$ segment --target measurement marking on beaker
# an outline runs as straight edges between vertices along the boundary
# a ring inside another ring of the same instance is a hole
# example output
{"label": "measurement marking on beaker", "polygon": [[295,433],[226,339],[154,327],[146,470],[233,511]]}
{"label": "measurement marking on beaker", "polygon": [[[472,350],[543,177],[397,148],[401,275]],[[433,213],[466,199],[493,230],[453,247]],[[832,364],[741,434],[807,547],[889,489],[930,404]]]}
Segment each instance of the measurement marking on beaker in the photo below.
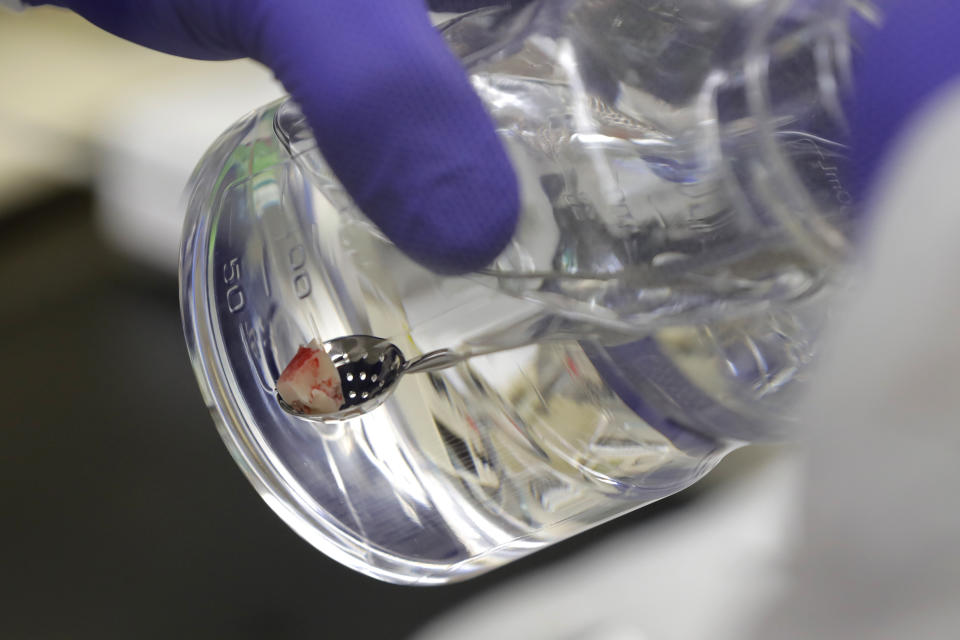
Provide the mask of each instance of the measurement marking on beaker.
{"label": "measurement marking on beaker", "polygon": [[850,207],[854,202],[854,198],[846,188],[840,176],[840,166],[829,160],[823,149],[813,140],[809,138],[798,140],[798,146],[805,144],[811,146],[817,157],[817,161],[814,165],[821,171],[822,175],[831,191],[837,204],[843,207]]}
{"label": "measurement marking on beaker", "polygon": [[310,295],[312,291],[312,285],[308,274],[305,269],[307,259],[305,247],[301,244],[295,244],[288,253],[289,263],[293,273],[293,281],[294,291],[298,298],[303,299]]}
{"label": "measurement marking on beaker", "polygon": [[225,284],[230,285],[226,291],[226,302],[228,310],[233,314],[239,313],[245,306],[245,296],[239,284],[241,274],[239,258],[231,258],[228,263],[223,265],[223,276]]}
{"label": "measurement marking on beaker", "polygon": [[242,334],[245,340],[251,356],[257,356],[262,349],[261,347],[258,329],[247,321],[241,321],[239,325]]}
{"label": "measurement marking on beaker", "polygon": [[261,244],[261,258],[260,262],[261,270],[261,277],[266,297],[271,298],[272,294],[270,282],[269,266],[268,268],[269,260],[268,253],[266,244]]}
{"label": "measurement marking on beaker", "polygon": [[272,392],[275,386],[274,382],[279,374],[275,374],[276,366],[269,348],[269,335],[259,321],[252,322],[242,319],[239,323],[239,329],[248,359],[259,380],[261,387],[268,392]]}
{"label": "measurement marking on beaker", "polygon": [[289,250],[289,259],[291,268],[296,271],[304,267],[306,260],[306,254],[304,246],[301,244],[296,244]]}

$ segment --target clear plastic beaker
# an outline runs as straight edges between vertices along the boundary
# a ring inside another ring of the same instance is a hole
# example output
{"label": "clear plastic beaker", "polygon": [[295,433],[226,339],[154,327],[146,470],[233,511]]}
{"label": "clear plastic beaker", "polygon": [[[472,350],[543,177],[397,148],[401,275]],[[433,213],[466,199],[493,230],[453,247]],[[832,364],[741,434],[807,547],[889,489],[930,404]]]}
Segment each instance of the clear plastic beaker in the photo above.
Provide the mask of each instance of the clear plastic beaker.
{"label": "clear plastic beaker", "polygon": [[[195,371],[218,428],[238,463],[270,506],[304,538],[338,561],[377,578],[400,583],[434,584],[466,579],[682,489],[697,480],[739,443],[773,436],[788,428],[790,399],[800,385],[822,317],[823,286],[842,263],[852,220],[850,197],[839,178],[843,129],[839,92],[846,82],[847,2],[696,0],[543,0],[518,9],[485,9],[456,19],[443,29],[490,111],[521,180],[522,218],[512,244],[487,270],[455,277],[433,274],[404,256],[359,212],[324,163],[301,113],[289,100],[269,105],[238,122],[213,145],[194,175],[182,254],[182,299],[185,330]],[[389,338],[409,357],[443,347],[475,355],[449,370],[406,376],[384,406],[346,423],[320,424],[288,415],[275,402],[275,381],[300,344],[353,333]]]}

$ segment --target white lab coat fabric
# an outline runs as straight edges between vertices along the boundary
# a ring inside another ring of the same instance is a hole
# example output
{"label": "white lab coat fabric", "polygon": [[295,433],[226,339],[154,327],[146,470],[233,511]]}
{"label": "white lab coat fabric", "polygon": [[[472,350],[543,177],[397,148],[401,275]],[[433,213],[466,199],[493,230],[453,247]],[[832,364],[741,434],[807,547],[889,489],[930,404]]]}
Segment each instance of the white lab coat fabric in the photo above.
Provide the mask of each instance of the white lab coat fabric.
{"label": "white lab coat fabric", "polygon": [[799,460],[785,460],[717,493],[712,502],[670,517],[469,603],[424,628],[418,639],[629,640],[860,639],[951,639],[960,636],[960,87],[959,83],[941,92],[908,127],[877,182],[870,209],[876,223],[866,241],[858,287],[837,309],[811,391],[801,411],[804,427]]}

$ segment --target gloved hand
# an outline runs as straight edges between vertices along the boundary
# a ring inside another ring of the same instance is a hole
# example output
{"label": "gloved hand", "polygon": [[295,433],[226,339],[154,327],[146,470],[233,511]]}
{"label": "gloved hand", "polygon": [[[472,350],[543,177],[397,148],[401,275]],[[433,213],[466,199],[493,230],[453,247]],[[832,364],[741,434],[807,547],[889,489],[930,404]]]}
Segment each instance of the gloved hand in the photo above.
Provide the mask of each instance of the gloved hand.
{"label": "gloved hand", "polygon": [[[202,59],[254,58],[271,68],[305,113],[326,160],[359,206],[398,247],[426,266],[440,272],[461,272],[481,267],[493,259],[512,236],[518,213],[518,190],[514,172],[486,114],[460,66],[430,22],[424,0],[50,0],[27,0],[28,4],[50,4],[69,8],[107,31],[137,43],[171,54]],[[429,4],[436,10],[462,10],[494,2],[473,0],[435,0]]]}
{"label": "gloved hand", "polygon": [[882,28],[878,29],[864,29],[860,55],[856,58],[855,75],[856,93],[848,108],[852,135],[852,186],[868,203],[872,193],[884,185],[875,183],[892,156],[895,160],[897,146],[942,94],[946,93],[960,81],[960,46],[955,37],[960,29],[960,3],[941,0],[914,0],[910,2],[879,2],[884,11]]}

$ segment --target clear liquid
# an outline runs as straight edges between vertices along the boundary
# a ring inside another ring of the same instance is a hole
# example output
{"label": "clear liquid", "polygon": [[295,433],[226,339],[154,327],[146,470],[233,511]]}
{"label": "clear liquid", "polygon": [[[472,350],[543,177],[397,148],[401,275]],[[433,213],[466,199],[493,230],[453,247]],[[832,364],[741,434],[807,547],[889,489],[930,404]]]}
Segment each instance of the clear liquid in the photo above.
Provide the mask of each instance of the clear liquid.
{"label": "clear liquid", "polygon": [[[273,404],[271,376],[301,344],[313,338],[363,332],[391,339],[409,357],[443,347],[483,353],[445,371],[406,375],[384,407],[344,425],[322,426],[297,420],[273,410],[259,422],[272,450],[296,484],[307,489],[308,499],[339,527],[366,556],[361,570],[377,573],[389,564],[391,580],[430,583],[462,579],[497,566],[678,491],[700,479],[735,445],[734,440],[708,437],[674,423],[668,433],[637,414],[605,381],[581,342],[547,331],[550,340],[537,343],[544,328],[563,327],[563,320],[541,304],[508,295],[480,277],[439,278],[405,259],[364,221],[337,214],[338,234],[323,233],[323,211],[311,225],[314,248],[303,271],[315,283],[325,283],[293,303],[294,283],[250,283],[287,301],[269,308],[269,346],[263,353],[260,403]],[[731,373],[735,353],[741,353],[749,322],[725,327],[672,327],[649,338],[683,378],[715,407],[723,405],[730,411],[755,406],[787,386],[800,363],[778,346],[784,361],[774,365],[772,347],[762,345],[768,369]],[[263,211],[258,243],[249,244],[249,256],[267,256],[270,267],[246,269],[254,277],[283,273],[284,262],[304,236],[295,231],[269,239],[270,216],[281,216],[289,222],[289,210]]]}
{"label": "clear liquid", "polygon": [[[353,210],[323,171],[307,179],[290,164],[273,164],[249,177],[224,186],[211,221],[206,286],[219,342],[212,350],[229,368],[226,396],[236,407],[213,406],[225,438],[272,507],[307,540],[350,567],[395,582],[442,583],[473,576],[684,488],[709,471],[733,445],[737,426],[750,423],[765,428],[778,420],[808,360],[813,332],[803,317],[792,311],[764,312],[711,324],[670,325],[628,337],[604,324],[602,309],[591,315],[515,290],[488,276],[441,278],[410,262]],[[360,333],[389,338],[409,357],[443,347],[479,354],[443,372],[406,375],[383,407],[343,425],[321,425],[289,416],[276,405],[274,385],[280,371],[302,343]],[[601,372],[596,353],[631,340],[643,345],[643,367],[629,376],[631,403]],[[667,181],[665,189],[683,189],[684,185]],[[253,154],[264,138],[254,138]]]}

